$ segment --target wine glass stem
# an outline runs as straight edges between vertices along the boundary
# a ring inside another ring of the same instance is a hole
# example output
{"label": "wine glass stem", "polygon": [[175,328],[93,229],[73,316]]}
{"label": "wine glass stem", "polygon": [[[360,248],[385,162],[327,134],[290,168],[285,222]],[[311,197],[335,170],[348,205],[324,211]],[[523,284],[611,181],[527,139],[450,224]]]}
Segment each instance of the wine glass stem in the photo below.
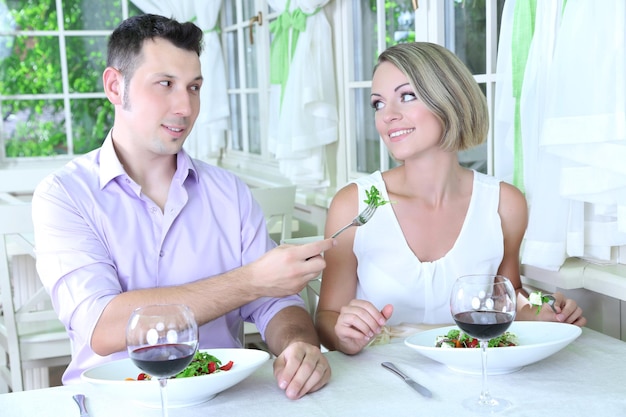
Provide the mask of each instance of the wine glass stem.
{"label": "wine glass stem", "polygon": [[482,388],[480,396],[480,403],[484,404],[488,404],[492,402],[492,399],[488,389],[487,380],[487,354],[488,340],[480,340],[481,353],[482,361]]}
{"label": "wine glass stem", "polygon": [[167,378],[159,378],[160,391],[161,397],[161,401],[162,417],[168,417],[168,409],[167,386]]}

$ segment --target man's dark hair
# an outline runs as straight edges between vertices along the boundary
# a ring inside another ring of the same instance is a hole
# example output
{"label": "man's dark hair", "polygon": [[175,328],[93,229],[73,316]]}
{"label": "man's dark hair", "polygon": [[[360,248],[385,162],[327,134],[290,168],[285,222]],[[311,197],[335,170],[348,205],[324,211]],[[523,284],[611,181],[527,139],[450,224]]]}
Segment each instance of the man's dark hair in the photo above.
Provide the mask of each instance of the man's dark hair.
{"label": "man's dark hair", "polygon": [[113,67],[120,71],[128,82],[133,74],[140,58],[144,41],[159,38],[165,39],[179,48],[195,52],[199,57],[203,46],[202,42],[203,32],[199,27],[190,22],[181,23],[176,20],[153,14],[143,14],[126,19],[111,34],[108,41],[108,47],[107,66]]}

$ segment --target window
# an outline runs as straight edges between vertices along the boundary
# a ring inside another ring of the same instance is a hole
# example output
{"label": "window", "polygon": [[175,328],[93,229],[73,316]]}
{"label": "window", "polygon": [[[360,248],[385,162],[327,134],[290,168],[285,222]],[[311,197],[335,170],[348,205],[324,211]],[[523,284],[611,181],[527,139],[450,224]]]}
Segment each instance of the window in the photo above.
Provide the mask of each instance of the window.
{"label": "window", "polygon": [[[269,109],[269,90],[270,25],[279,14],[269,6],[267,0],[243,0],[223,3],[221,21],[222,43],[227,69],[227,84],[230,109],[230,119],[226,155],[221,162],[224,167],[238,170],[244,177],[246,172],[262,172],[268,178],[279,178],[275,160],[269,150],[268,137],[268,123],[271,116]],[[258,177],[252,175],[246,179],[251,183],[259,181]]]}
{"label": "window", "polygon": [[[388,1],[382,0],[372,0],[365,2],[344,2],[344,20],[353,25],[343,32],[345,55],[345,111],[347,147],[348,179],[377,170],[386,170],[396,163],[388,154],[374,126],[374,116],[369,104],[369,93],[372,71],[378,55],[382,50],[397,43],[415,41],[428,41],[442,44],[454,52],[467,64],[486,94],[490,112],[493,110],[497,37],[497,33],[504,0],[449,0],[433,2],[418,2],[422,5],[414,11],[414,4],[418,3],[411,0]],[[461,153],[460,159],[463,164],[484,172],[491,170],[488,154],[492,141],[491,133],[485,145]]]}
{"label": "window", "polygon": [[[101,74],[105,64],[106,37],[122,19],[142,12],[129,1],[87,2],[76,0],[0,0],[0,9],[5,8],[0,28],[0,109],[3,115],[0,158],[18,159],[35,156],[71,156],[98,147],[112,122],[113,112],[102,91]],[[492,110],[498,22],[504,0],[465,0],[423,1],[415,12],[412,0],[385,0],[345,1],[333,0],[324,9],[333,28],[340,122],[338,144],[330,146],[328,154],[331,186],[341,186],[351,179],[377,169],[387,169],[395,164],[378,138],[368,100],[372,69],[379,52],[395,43],[415,40],[428,40],[444,44],[464,59],[482,85]],[[270,148],[268,129],[270,117],[270,66],[271,24],[280,14],[264,0],[223,1],[220,22],[221,38],[227,69],[230,118],[227,149],[220,162],[226,168],[255,172],[251,178],[257,181],[284,182]],[[463,163],[487,172],[491,163],[490,141],[484,147],[468,151],[463,155]],[[323,197],[317,204],[325,205]]]}
{"label": "window", "polygon": [[0,0],[0,84],[0,109],[1,113],[0,160],[45,156],[72,155],[84,153],[100,145],[112,123],[113,111],[103,92],[101,76],[106,60],[106,40],[111,31],[126,17],[142,13],[127,0],[88,2],[77,0]]}
{"label": "window", "polygon": [[[414,0],[333,1],[326,7],[335,23],[334,27],[339,93],[342,105],[340,109],[341,129],[339,133],[340,143],[335,149],[337,164],[331,167],[332,184],[339,187],[351,179],[378,169],[385,170],[397,164],[387,153],[376,132],[368,97],[372,71],[379,52],[396,43],[417,40],[425,40],[443,44],[457,54],[470,68],[486,95],[490,111],[493,110],[498,27],[504,0],[451,0],[432,2],[421,2],[423,6],[414,11]],[[225,167],[237,170],[263,171],[263,176],[280,178],[273,155],[269,151],[267,128],[270,116],[268,98],[269,60],[271,35],[269,24],[279,15],[268,6],[265,0],[245,0],[224,6],[222,24],[224,48],[228,68],[231,117],[231,128],[228,155],[222,160]],[[461,163],[483,172],[492,172],[492,131],[486,144],[460,153]],[[263,15],[263,24],[250,24],[259,12]],[[347,166],[341,166],[347,160]]]}

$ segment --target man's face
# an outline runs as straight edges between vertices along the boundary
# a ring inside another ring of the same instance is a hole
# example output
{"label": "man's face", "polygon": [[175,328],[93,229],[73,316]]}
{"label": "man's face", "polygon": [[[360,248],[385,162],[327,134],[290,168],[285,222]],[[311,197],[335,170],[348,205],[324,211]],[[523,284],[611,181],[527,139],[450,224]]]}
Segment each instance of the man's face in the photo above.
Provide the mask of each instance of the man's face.
{"label": "man's face", "polygon": [[133,147],[161,155],[169,155],[177,153],[182,147],[194,124],[200,109],[200,90],[202,78],[199,58],[195,52],[180,49],[168,41],[158,38],[145,41],[139,63],[129,82],[125,79],[122,105],[116,113],[114,139],[120,140]]}

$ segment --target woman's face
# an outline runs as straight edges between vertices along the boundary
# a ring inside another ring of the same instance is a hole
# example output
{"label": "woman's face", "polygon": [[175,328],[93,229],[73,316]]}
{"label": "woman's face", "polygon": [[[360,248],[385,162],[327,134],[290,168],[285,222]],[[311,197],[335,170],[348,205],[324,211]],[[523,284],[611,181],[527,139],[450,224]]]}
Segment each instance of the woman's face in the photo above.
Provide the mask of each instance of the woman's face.
{"label": "woman's face", "polygon": [[383,62],[377,68],[373,76],[371,92],[371,104],[375,111],[375,122],[376,128],[388,149],[395,159],[403,161],[419,155],[435,147],[440,150],[440,140],[443,133],[443,129],[439,120],[417,96],[408,79],[396,66],[388,62]]}

